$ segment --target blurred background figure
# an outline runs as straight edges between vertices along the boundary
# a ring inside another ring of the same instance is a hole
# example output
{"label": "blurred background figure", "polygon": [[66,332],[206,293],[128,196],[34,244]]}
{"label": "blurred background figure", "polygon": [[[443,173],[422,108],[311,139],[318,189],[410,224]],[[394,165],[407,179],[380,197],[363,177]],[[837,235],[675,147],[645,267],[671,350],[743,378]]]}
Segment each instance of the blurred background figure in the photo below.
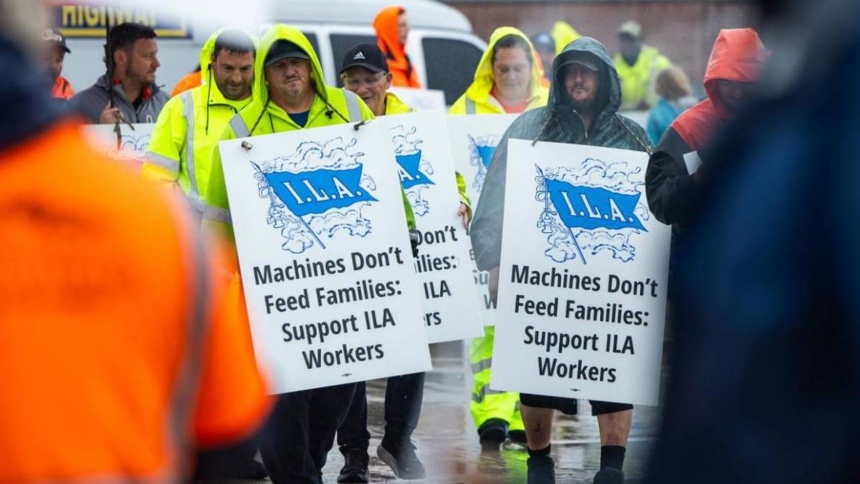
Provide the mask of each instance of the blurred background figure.
{"label": "blurred background figure", "polygon": [[182,203],[93,151],[83,139],[83,127],[66,117],[44,89],[44,68],[39,65],[43,47],[39,34],[44,25],[43,2],[1,1],[0,6],[0,69],[7,75],[0,97],[0,243],[2,258],[0,320],[0,426],[0,483],[66,482],[181,482],[188,478],[196,449],[228,445],[249,438],[263,422],[271,405],[255,363],[248,327],[239,323],[222,298],[225,278],[216,276]]}
{"label": "blurred background figure", "polygon": [[[555,44],[555,55],[560,54],[568,44],[580,38],[581,36],[570,24],[564,21],[557,21],[554,24],[550,32]],[[543,66],[547,72],[552,70],[552,64]]]}
{"label": "blurred background figure", "polygon": [[202,84],[202,65],[198,64],[195,69],[184,76],[178,81],[171,92],[171,97],[175,97],[183,92],[199,86]]}
{"label": "blurred background figure", "polygon": [[772,55],[765,69],[757,99],[744,108],[716,140],[700,170],[711,167],[701,184],[697,218],[690,224],[685,242],[679,247],[682,260],[676,357],[666,394],[660,439],[655,443],[648,483],[737,483],[742,484],[857,483],[860,473],[856,450],[860,393],[860,332],[858,230],[853,222],[860,212],[857,183],[860,178],[860,153],[856,140],[860,99],[854,83],[860,71],[860,3],[837,0],[811,1],[772,1],[760,2],[772,17],[763,31]]}
{"label": "blurred background figure", "polygon": [[650,110],[647,123],[647,132],[652,141],[656,145],[671,123],[683,112],[697,103],[697,99],[692,94],[692,90],[687,76],[680,67],[672,66],[661,71],[658,75],[655,82],[655,90],[659,98],[657,104]]}
{"label": "blurred background figure", "polygon": [[644,39],[641,26],[638,22],[631,20],[621,25],[618,32],[620,51],[615,55],[614,63],[622,83],[622,101],[621,110],[648,110],[657,103],[657,97],[653,83],[658,73],[673,64],[655,48],[644,44]]}
{"label": "blurred background figure", "polygon": [[551,72],[553,62],[556,56],[556,46],[555,41],[549,33],[541,32],[532,37],[531,41],[534,48],[537,53],[540,60],[540,66],[543,72],[544,85],[548,86],[552,76],[546,73]]}
{"label": "blurred background figure", "polygon": [[422,87],[415,69],[406,53],[406,44],[410,27],[407,13],[403,7],[393,6],[381,10],[374,19],[373,26],[377,34],[379,47],[385,55],[389,66],[389,70],[392,75],[392,86],[399,87],[418,88]]}
{"label": "blurred background figure", "polygon": [[51,95],[56,99],[67,100],[74,96],[74,91],[69,81],[61,75],[66,54],[70,54],[71,50],[67,47],[65,37],[57,30],[50,28],[42,30],[41,37],[45,43],[44,58],[50,74],[52,83]]}

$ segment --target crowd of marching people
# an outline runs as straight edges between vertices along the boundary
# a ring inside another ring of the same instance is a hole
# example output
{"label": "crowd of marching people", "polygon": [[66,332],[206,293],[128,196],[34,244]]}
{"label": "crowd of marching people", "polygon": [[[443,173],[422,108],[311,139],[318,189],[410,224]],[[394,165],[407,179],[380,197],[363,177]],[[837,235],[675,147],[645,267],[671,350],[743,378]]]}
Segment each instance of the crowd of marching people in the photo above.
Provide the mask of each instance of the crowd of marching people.
{"label": "crowd of marching people", "polygon": [[[15,270],[0,276],[3,293],[21,295],[0,308],[0,336],[0,395],[27,395],[22,399],[0,398],[0,482],[176,482],[184,479],[269,478],[275,483],[321,483],[328,454],[336,445],[345,459],[338,483],[370,483],[368,409],[365,383],[352,383],[270,396],[254,360],[219,141],[353,123],[414,112],[390,87],[422,88],[406,50],[410,13],[397,6],[380,11],[373,24],[379,42],[356,44],[336,63],[342,88],[328,85],[312,43],[298,28],[278,23],[259,35],[229,26],[214,32],[200,51],[200,65],[169,93],[155,81],[159,65],[157,32],[145,25],[124,22],[111,28],[105,47],[106,70],[90,87],[72,86],[62,75],[64,57],[72,54],[61,31],[18,20],[37,17],[32,8],[0,4],[0,62],[11,81],[0,94],[4,130],[0,130],[1,241]],[[748,152],[710,150],[714,137],[746,110],[768,54],[757,32],[750,28],[721,30],[714,43],[704,77],[704,99],[697,99],[686,73],[645,41],[641,25],[627,20],[616,32],[620,50],[613,56],[599,39],[583,36],[561,21],[545,32],[524,32],[510,25],[495,28],[474,73],[474,80],[449,109],[451,116],[518,114],[493,155],[477,206],[472,206],[459,173],[459,218],[469,230],[477,268],[489,272],[491,297],[497,297],[508,162],[507,138],[597,146],[648,153],[645,194],[655,219],[672,226],[674,243],[687,244],[701,212],[705,188],[723,175],[711,157],[753,156]],[[527,452],[528,484],[556,483],[551,441],[554,413],[577,414],[577,399],[498,391],[490,386],[494,355],[494,326],[485,326],[483,335],[470,342],[469,357],[473,380],[470,405],[477,445],[489,453],[512,441]],[[425,374],[390,376],[385,390],[384,433],[375,454],[401,479],[423,479],[428,473],[412,438],[421,414]],[[78,124],[155,123],[140,173],[131,175],[93,152],[78,133]],[[600,432],[600,466],[594,484],[623,484],[628,438],[636,409],[630,403],[589,401]],[[685,292],[677,275],[686,260],[672,252],[668,307],[682,306]],[[709,403],[687,396],[684,425],[696,426],[693,409]],[[415,232],[414,215],[404,192],[405,231]],[[624,115],[629,110],[650,111],[643,127]],[[680,312],[670,310],[667,325],[678,331]],[[700,166],[692,167],[686,155],[697,151]],[[51,375],[54,386],[41,384]]]}

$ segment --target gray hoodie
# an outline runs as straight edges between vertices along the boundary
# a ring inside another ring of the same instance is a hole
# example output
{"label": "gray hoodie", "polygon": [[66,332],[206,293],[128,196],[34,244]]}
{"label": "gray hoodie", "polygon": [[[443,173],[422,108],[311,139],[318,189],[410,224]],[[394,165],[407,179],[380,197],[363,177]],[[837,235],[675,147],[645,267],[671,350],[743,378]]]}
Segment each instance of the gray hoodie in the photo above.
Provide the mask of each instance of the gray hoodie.
{"label": "gray hoodie", "polygon": [[[593,38],[582,37],[568,45],[552,64],[552,82],[547,106],[528,111],[519,116],[506,131],[493,156],[480,197],[470,231],[477,267],[482,270],[490,270],[499,266],[500,261],[507,160],[507,142],[508,138],[588,145],[648,152],[651,148],[650,140],[643,128],[633,121],[617,113],[621,100],[621,84],[611,58],[603,45]],[[590,128],[586,131],[581,117],[574,109],[565,88],[562,66],[576,56],[587,56],[599,66],[598,114],[593,118]]]}
{"label": "gray hoodie", "polygon": [[[153,83],[150,87],[151,93],[148,99],[142,102],[139,107],[135,110],[131,102],[126,96],[120,84],[112,85],[115,101],[127,121],[131,123],[155,123],[162,108],[170,96]],[[101,75],[94,85],[74,95],[70,101],[69,108],[73,111],[80,112],[90,123],[97,124],[100,115],[105,109],[109,99],[108,89],[109,85],[106,75]]]}

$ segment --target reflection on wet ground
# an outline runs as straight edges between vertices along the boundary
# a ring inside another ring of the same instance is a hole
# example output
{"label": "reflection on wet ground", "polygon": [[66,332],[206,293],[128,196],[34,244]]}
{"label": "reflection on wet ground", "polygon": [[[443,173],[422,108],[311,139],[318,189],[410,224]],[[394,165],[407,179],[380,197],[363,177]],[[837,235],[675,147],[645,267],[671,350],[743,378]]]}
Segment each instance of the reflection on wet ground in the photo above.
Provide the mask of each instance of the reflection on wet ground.
{"label": "reflection on wet ground", "polygon": [[[482,455],[477,434],[469,412],[471,389],[471,377],[466,362],[456,357],[434,357],[434,370],[427,375],[420,424],[413,438],[417,446],[417,452],[427,468],[427,477],[420,482],[430,484],[518,484],[526,482],[526,465],[527,453],[523,447],[507,442],[498,453]],[[589,484],[599,468],[600,448],[597,420],[591,416],[588,402],[580,399],[578,416],[564,416],[557,412],[552,443],[552,455],[556,463],[556,483],[561,484]],[[627,483],[635,484],[642,481],[649,450],[658,429],[659,409],[651,407],[637,407],[634,411],[634,418],[624,466]],[[380,443],[384,426],[383,415],[385,380],[368,382],[368,420],[372,437],[369,451],[371,483],[388,483],[398,481],[389,467],[376,457],[376,448]],[[335,484],[343,459],[336,447],[329,453],[329,460],[324,469],[324,484]]]}

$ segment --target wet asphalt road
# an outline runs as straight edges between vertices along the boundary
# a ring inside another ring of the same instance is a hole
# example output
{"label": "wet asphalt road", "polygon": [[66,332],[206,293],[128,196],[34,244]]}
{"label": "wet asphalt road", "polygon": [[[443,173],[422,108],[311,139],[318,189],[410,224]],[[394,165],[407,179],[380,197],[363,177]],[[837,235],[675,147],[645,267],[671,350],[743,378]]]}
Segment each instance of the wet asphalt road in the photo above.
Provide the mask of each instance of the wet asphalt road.
{"label": "wet asphalt road", "polygon": [[[469,411],[471,383],[468,367],[460,357],[434,357],[434,371],[427,375],[421,419],[413,440],[417,446],[417,453],[427,468],[427,477],[415,483],[438,484],[466,483],[481,484],[517,484],[526,482],[526,464],[527,454],[524,448],[507,442],[498,453],[482,455],[477,435]],[[599,468],[600,448],[597,421],[591,414],[587,401],[579,400],[579,416],[565,416],[557,413],[553,432],[552,455],[556,463],[556,483],[561,484],[589,484]],[[634,411],[634,418],[624,466],[627,483],[634,484],[642,481],[648,453],[658,430],[659,409],[651,407],[637,407]],[[397,479],[389,467],[376,457],[376,448],[380,442],[384,426],[383,411],[385,380],[368,382],[369,425],[372,437],[369,451],[371,483],[411,482]],[[329,454],[329,458],[324,470],[324,484],[335,484],[343,459],[336,446]],[[254,481],[223,481],[233,483]]]}

